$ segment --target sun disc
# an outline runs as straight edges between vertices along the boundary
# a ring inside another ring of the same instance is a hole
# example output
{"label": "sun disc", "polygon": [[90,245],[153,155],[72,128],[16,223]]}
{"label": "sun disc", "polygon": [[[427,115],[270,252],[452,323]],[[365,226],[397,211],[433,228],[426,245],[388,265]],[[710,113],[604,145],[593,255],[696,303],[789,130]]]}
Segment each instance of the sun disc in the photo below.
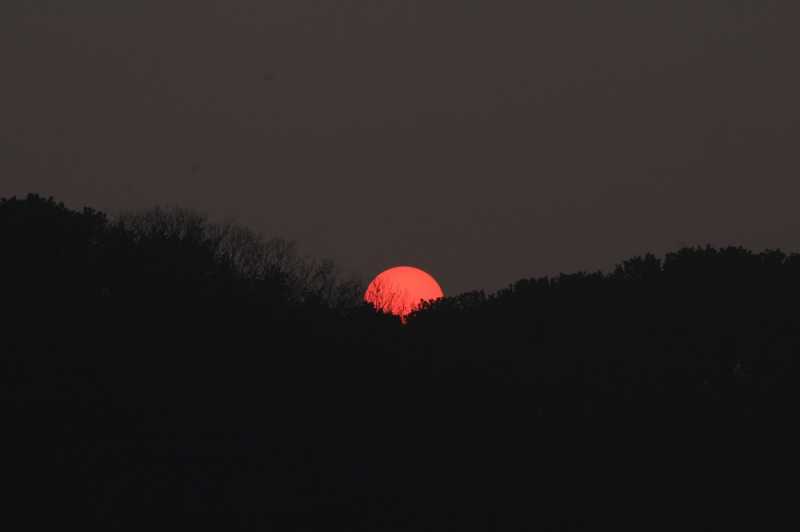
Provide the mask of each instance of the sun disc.
{"label": "sun disc", "polygon": [[424,301],[440,299],[444,294],[438,282],[429,274],[421,269],[409,266],[398,266],[386,270],[377,275],[369,285],[364,295],[365,300],[379,310],[404,318],[418,308]]}

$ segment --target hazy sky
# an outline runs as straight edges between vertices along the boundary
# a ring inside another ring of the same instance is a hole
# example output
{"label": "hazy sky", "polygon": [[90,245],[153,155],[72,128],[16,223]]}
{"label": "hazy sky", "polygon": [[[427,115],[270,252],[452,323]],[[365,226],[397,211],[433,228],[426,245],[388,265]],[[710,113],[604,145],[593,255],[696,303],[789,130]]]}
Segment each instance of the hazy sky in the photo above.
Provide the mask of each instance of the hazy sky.
{"label": "hazy sky", "polygon": [[621,259],[648,251],[660,253],[688,244],[738,244],[800,251],[800,3],[795,0],[518,0],[1,0],[0,5],[0,196],[39,191],[77,207],[87,204],[108,211],[172,203],[239,220],[265,233],[294,239],[310,254],[334,258],[343,268],[367,277],[394,264],[413,264],[432,272],[449,294],[475,288],[496,289],[522,277],[609,267]]}

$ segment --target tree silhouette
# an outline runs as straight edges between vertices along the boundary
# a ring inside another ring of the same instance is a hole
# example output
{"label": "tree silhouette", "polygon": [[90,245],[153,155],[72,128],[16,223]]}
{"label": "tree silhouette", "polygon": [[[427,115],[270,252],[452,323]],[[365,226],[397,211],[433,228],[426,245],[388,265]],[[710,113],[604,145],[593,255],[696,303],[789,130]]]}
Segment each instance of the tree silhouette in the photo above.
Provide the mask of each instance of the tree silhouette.
{"label": "tree silhouette", "polygon": [[[0,396],[4,410],[4,483],[13,488],[8,523],[15,512],[39,529],[69,521],[101,523],[104,528],[143,528],[155,522],[199,529],[351,530],[494,529],[578,530],[619,525],[620,513],[637,529],[706,529],[763,526],[763,512],[752,519],[720,510],[741,499],[753,508],[772,485],[769,477],[750,482],[745,472],[782,471],[792,458],[768,438],[762,448],[745,447],[733,436],[716,440],[703,429],[729,421],[749,431],[748,417],[773,427],[789,425],[800,403],[796,357],[800,350],[800,256],[774,249],[756,253],[740,247],[695,247],[627,259],[609,273],[585,272],[519,280],[494,293],[471,292],[424,303],[405,322],[362,302],[362,286],[343,277],[332,263],[302,256],[294,244],[179,208],[161,208],[109,217],[91,209],[73,210],[47,197],[0,199],[0,292],[5,313],[0,336]],[[674,500],[682,492],[703,504],[687,508]],[[397,295],[378,285],[382,309]]]}

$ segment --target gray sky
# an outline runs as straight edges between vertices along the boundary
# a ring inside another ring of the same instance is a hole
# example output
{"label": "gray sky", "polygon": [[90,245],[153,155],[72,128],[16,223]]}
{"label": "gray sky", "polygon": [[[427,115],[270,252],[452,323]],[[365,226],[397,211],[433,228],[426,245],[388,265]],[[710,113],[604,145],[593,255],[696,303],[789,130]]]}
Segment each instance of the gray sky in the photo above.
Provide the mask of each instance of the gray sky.
{"label": "gray sky", "polygon": [[450,0],[3,0],[0,4],[0,196],[39,191],[77,207],[86,204],[109,211],[175,203],[243,222],[265,233],[295,239],[309,254],[334,258],[343,268],[368,277],[393,264],[412,264],[430,271],[450,294],[476,288],[496,289],[520,278],[573,270],[606,268],[632,255],[703,243],[800,249],[800,67],[800,2],[760,0],[556,0],[552,1]]}

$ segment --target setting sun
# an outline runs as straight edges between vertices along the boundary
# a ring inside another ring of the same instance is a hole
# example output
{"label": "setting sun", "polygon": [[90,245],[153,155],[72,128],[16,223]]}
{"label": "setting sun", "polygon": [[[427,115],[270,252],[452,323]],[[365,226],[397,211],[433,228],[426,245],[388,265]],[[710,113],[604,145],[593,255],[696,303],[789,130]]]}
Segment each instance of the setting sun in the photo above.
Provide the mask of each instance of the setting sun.
{"label": "setting sun", "polygon": [[423,301],[439,299],[445,296],[441,288],[433,277],[421,269],[407,266],[397,266],[384,271],[374,278],[365,292],[364,299],[378,309],[404,318],[419,307]]}

